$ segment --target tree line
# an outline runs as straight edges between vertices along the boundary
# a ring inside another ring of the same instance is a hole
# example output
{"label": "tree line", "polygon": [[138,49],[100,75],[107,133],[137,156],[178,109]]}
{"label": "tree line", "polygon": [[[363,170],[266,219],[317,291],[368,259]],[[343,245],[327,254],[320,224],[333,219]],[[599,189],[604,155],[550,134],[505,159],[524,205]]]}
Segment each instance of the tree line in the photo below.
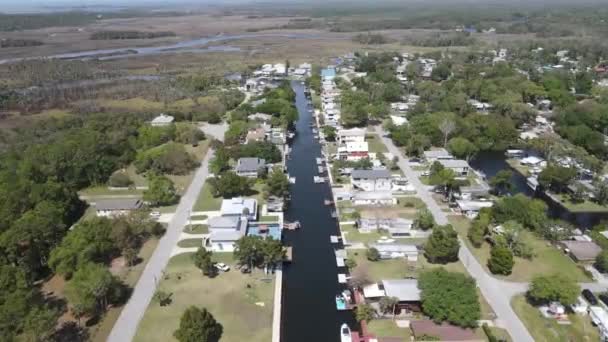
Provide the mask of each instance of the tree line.
{"label": "tree line", "polygon": [[170,31],[165,31],[147,32],[141,31],[119,30],[110,30],[106,31],[99,31],[92,34],[91,33],[90,40],[114,40],[137,39],[152,39],[168,37],[175,37],[177,33]]}

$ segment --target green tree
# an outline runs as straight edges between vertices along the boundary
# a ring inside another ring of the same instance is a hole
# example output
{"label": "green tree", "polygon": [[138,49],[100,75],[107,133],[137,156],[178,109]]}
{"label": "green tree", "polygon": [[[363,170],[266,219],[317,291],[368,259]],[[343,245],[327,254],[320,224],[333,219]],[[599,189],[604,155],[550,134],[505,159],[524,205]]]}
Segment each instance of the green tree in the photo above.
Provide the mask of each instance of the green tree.
{"label": "green tree", "polygon": [[433,69],[431,73],[431,79],[434,81],[441,81],[445,80],[449,78],[451,74],[451,71],[449,65],[445,63],[440,63],[434,68]]}
{"label": "green tree", "polygon": [[276,240],[271,237],[267,237],[261,244],[262,250],[262,266],[268,267],[272,267],[282,262],[285,258],[285,250],[280,240]]}
{"label": "green tree", "polygon": [[465,274],[458,272],[449,272],[442,268],[437,268],[421,273],[417,284],[421,291],[421,299],[423,312],[436,322],[440,323],[444,321],[463,327],[468,327],[472,328],[477,326],[477,322],[481,316],[480,306],[476,287],[475,280]]}
{"label": "green tree", "polygon": [[217,271],[212,260],[212,252],[207,250],[201,246],[192,256],[193,261],[195,266],[200,269],[205,276],[212,277],[216,276]]}
{"label": "green tree", "polygon": [[322,129],[326,141],[335,141],[336,137],[336,130],[334,127],[330,126],[323,126]]}
{"label": "green tree", "polygon": [[538,180],[539,180],[539,184],[546,188],[560,193],[565,191],[569,183],[573,180],[576,175],[576,169],[573,167],[564,167],[557,165],[553,164],[549,164],[539,175]]}
{"label": "green tree", "polygon": [[577,94],[590,94],[593,86],[593,80],[591,76],[588,72],[581,72],[577,74],[576,73],[574,80],[574,87]]}
{"label": "green tree", "polygon": [[548,220],[546,212],[547,210],[547,205],[541,200],[533,199],[529,198],[522,194],[517,194],[516,196],[504,197],[497,201],[492,210],[493,219],[500,224],[510,220],[514,220],[520,223],[526,228],[537,232]]}
{"label": "green tree", "polygon": [[491,251],[491,255],[488,263],[488,267],[490,271],[494,274],[507,275],[511,274],[514,265],[513,254],[510,249],[502,246],[497,245],[492,247]]}
{"label": "green tree", "polygon": [[435,221],[433,216],[431,212],[427,208],[423,208],[417,212],[416,218],[414,221],[414,226],[418,229],[425,230],[432,229],[435,225]]}
{"label": "green tree", "polygon": [[74,273],[73,277],[66,285],[66,296],[70,304],[73,306],[81,308],[83,312],[89,315],[97,315],[103,312],[109,304],[117,303],[123,296],[123,287],[119,280],[109,272],[107,268],[101,264],[85,263]]}
{"label": "green tree", "polygon": [[571,305],[575,303],[580,292],[580,286],[572,279],[562,274],[554,274],[552,275],[539,275],[534,277],[531,282],[527,294],[528,298],[537,303],[548,303],[554,301],[558,301],[564,305]]}
{"label": "green tree", "polygon": [[209,165],[209,171],[215,175],[219,175],[224,172],[230,169],[230,163],[229,165],[230,158],[225,148],[221,147],[215,150],[214,157],[210,160]]}
{"label": "green tree", "polygon": [[379,251],[375,248],[372,247],[372,248],[367,249],[366,254],[366,258],[370,261],[379,261],[381,258]]}
{"label": "green tree", "polygon": [[149,181],[148,189],[144,191],[143,198],[146,201],[152,206],[156,206],[171,205],[177,203],[179,196],[177,193],[173,183],[170,179],[164,176],[160,175],[151,175]]}
{"label": "green tree", "polygon": [[264,258],[263,243],[263,239],[258,236],[244,236],[235,242],[234,256],[240,265],[246,265],[252,268],[261,264]]}
{"label": "green tree", "polygon": [[459,243],[456,231],[454,230],[452,226],[448,224],[449,225],[437,226],[436,225],[424,247],[425,255],[430,262],[444,264],[458,260]]}
{"label": "green tree", "polygon": [[226,172],[218,177],[210,178],[208,181],[211,187],[212,193],[215,197],[231,198],[233,197],[246,195],[250,193],[252,184],[248,178],[239,176],[233,172]]}
{"label": "green tree", "polygon": [[511,193],[513,186],[511,182],[512,172],[506,169],[498,171],[496,175],[490,179],[490,185],[492,186],[495,193],[498,194]]}
{"label": "green tree", "polygon": [[179,328],[174,333],[174,337],[181,342],[219,342],[223,332],[223,328],[221,324],[217,322],[211,313],[207,309],[203,308],[201,309],[194,306],[189,306],[181,316]]}
{"label": "green tree", "polygon": [[359,304],[357,307],[355,314],[357,321],[361,322],[363,321],[368,322],[372,320],[376,316],[376,312],[374,308],[369,304]]}
{"label": "green tree", "polygon": [[197,145],[201,140],[205,139],[205,135],[203,131],[195,125],[188,123],[175,123],[175,141],[185,144]]}
{"label": "green tree", "polygon": [[599,182],[596,185],[594,193],[595,201],[599,204],[603,205],[608,204],[608,185],[603,182]]}
{"label": "green tree", "polygon": [[382,297],[379,302],[379,306],[382,313],[388,314],[388,313],[392,314],[396,314],[396,309],[399,302],[399,299],[395,297]]}
{"label": "green tree", "polygon": [[138,153],[134,162],[137,172],[142,173],[147,171],[159,173],[166,173],[178,175],[183,175],[189,172],[196,167],[197,163],[192,155],[186,151],[183,145],[171,142],[166,144],[145,150]]}
{"label": "green tree", "polygon": [[444,190],[446,197],[450,198],[452,190],[456,184],[456,173],[451,169],[443,168],[436,172],[431,171],[431,174],[428,182],[432,185],[439,186]]}
{"label": "green tree", "polygon": [[467,233],[467,237],[474,247],[479,248],[482,246],[483,242],[488,231],[488,227],[491,222],[491,215],[485,211],[481,211],[477,217],[473,222],[470,227]]}
{"label": "green tree", "polygon": [[604,273],[608,273],[608,250],[604,250],[596,257],[595,262],[595,266],[600,272]]}
{"label": "green tree", "polygon": [[38,342],[48,341],[51,336],[55,331],[59,314],[57,311],[46,307],[39,306],[32,309],[28,314],[23,325],[23,334],[26,338],[27,341]]}
{"label": "green tree", "polygon": [[451,139],[450,139],[447,145],[447,149],[455,156],[458,158],[464,159],[468,161],[473,156],[478,152],[478,147],[467,139],[462,137],[456,137]]}
{"label": "green tree", "polygon": [[108,185],[114,187],[130,187],[133,183],[133,182],[127,174],[123,172],[116,172],[111,175],[111,176],[108,181]]}
{"label": "green tree", "polygon": [[286,197],[289,193],[289,180],[286,174],[282,172],[281,167],[275,167],[270,174],[266,182],[266,190],[269,195],[280,197]]}

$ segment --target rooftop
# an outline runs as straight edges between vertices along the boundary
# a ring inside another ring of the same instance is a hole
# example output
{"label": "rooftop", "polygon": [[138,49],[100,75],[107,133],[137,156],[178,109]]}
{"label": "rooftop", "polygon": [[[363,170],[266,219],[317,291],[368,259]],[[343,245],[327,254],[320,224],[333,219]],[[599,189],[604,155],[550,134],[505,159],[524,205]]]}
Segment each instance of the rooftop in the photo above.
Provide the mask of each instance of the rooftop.
{"label": "rooftop", "polygon": [[258,170],[266,165],[265,160],[260,158],[240,158],[237,163],[236,170],[238,172],[257,172]]}
{"label": "rooftop", "polygon": [[589,241],[583,241],[565,240],[560,242],[565,248],[569,249],[569,253],[573,256],[579,261],[590,261],[595,260],[598,254],[600,254],[602,250],[595,242]]}
{"label": "rooftop", "polygon": [[420,292],[421,292],[418,288],[418,279],[392,279],[390,280],[382,280],[382,285],[384,288],[387,297],[395,297],[399,299],[399,301],[420,301]]}
{"label": "rooftop", "polygon": [[96,210],[110,211],[127,210],[133,210],[141,208],[143,204],[141,199],[135,198],[128,198],[124,199],[104,199],[95,201],[95,206]]}
{"label": "rooftop", "polygon": [[391,178],[391,174],[389,170],[383,169],[369,170],[359,169],[355,169],[357,170],[353,170],[351,174],[352,178],[357,179],[372,179]]}
{"label": "rooftop", "polygon": [[220,210],[222,215],[242,215],[243,213],[244,209],[248,209],[250,216],[257,212],[257,201],[254,199],[237,197],[230,199],[226,199],[222,201],[221,209]]}
{"label": "rooftop", "polygon": [[440,163],[446,168],[468,168],[469,166],[468,162],[464,160],[457,159],[454,159],[450,160],[439,160],[439,164]]}
{"label": "rooftop", "polygon": [[361,128],[354,128],[350,129],[342,129],[338,131],[338,135],[341,136],[365,136],[366,130]]}
{"label": "rooftop", "polygon": [[440,148],[440,149],[431,150],[427,151],[424,151],[424,154],[425,158],[430,158],[447,157],[451,157],[451,154],[445,149],[444,148]]}
{"label": "rooftop", "polygon": [[163,113],[158,116],[154,118],[151,122],[153,124],[168,124],[173,122],[174,121],[174,117]]}

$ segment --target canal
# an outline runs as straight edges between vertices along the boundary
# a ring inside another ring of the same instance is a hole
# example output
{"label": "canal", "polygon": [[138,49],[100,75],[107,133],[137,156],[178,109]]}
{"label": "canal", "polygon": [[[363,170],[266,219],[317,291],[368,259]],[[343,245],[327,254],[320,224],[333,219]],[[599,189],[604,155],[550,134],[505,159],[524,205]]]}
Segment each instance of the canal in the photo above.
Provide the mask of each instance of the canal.
{"label": "canal", "polygon": [[292,81],[292,87],[296,93],[296,104],[299,114],[299,119],[296,124],[297,134],[292,144],[291,157],[287,164],[290,176],[296,178],[296,183],[290,187],[291,200],[285,216],[288,221],[300,221],[302,228],[296,231],[284,231],[284,243],[293,247],[293,262],[283,269],[283,284],[281,342],[300,342],[321,341],[325,342],[340,341],[339,328],[342,323],[348,323],[351,328],[356,327],[352,312],[337,312],[335,305],[335,295],[343,290],[344,286],[338,283],[338,268],[336,264],[334,248],[330,243],[330,235],[338,235],[337,221],[331,217],[331,208],[324,205],[324,199],[331,198],[331,192],[328,184],[315,184],[312,179],[317,173],[316,157],[321,157],[321,146],[313,137],[310,125],[313,119],[307,107],[307,100],[304,94],[305,87],[300,82]]}
{"label": "canal", "polygon": [[482,172],[488,180],[495,176],[498,171],[505,169],[512,170],[511,182],[513,186],[513,194],[521,193],[527,196],[541,199],[548,205],[548,213],[551,218],[558,218],[569,222],[578,227],[585,228],[590,228],[604,220],[608,219],[608,215],[600,213],[595,213],[581,212],[573,213],[556,203],[545,194],[539,191],[535,192],[527,185],[525,177],[515,170],[507,163],[504,153],[500,152],[480,152],[470,164],[473,168]]}

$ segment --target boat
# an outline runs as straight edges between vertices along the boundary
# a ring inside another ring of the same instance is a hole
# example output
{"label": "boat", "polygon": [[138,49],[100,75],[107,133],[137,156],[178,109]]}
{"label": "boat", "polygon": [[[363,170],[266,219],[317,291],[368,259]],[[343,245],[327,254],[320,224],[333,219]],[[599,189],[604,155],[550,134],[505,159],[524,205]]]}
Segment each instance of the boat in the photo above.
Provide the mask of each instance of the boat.
{"label": "boat", "polygon": [[329,206],[333,204],[333,201],[328,199],[326,199],[325,201],[324,199],[324,204],[327,206]]}
{"label": "boat", "polygon": [[347,324],[345,323],[343,323],[340,328],[340,332],[341,342],[352,342],[351,331]]}
{"label": "boat", "polygon": [[333,218],[337,218],[337,212],[336,211],[332,211],[331,213],[331,217]]}
{"label": "boat", "polygon": [[347,310],[347,303],[345,298],[341,295],[336,295],[335,300],[336,305],[336,309],[341,311],[343,310]]}
{"label": "boat", "polygon": [[323,183],[325,182],[325,178],[317,176],[315,176],[313,177],[314,183]]}

